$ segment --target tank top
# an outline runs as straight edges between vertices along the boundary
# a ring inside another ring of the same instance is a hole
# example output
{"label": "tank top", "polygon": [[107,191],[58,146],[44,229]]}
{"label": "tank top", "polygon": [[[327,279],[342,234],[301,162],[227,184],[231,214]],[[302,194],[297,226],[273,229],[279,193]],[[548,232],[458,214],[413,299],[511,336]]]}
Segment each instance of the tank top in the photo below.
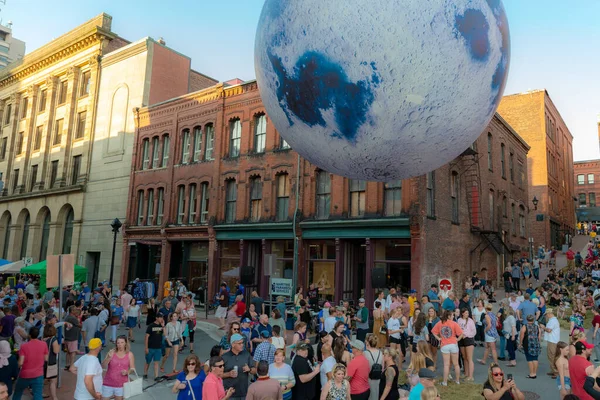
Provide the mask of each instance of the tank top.
{"label": "tank top", "polygon": [[[399,392],[396,388],[398,387],[398,383],[399,371],[397,365],[392,365],[394,372],[394,376],[392,385],[390,391],[385,399],[386,400],[399,400]],[[381,377],[379,387],[379,399],[382,396],[385,389],[386,383],[387,382],[385,374],[385,370],[384,370]]]}
{"label": "tank top", "polygon": [[128,375],[123,376],[122,373],[123,370],[129,370],[130,363],[128,353],[122,358],[119,358],[116,353],[112,358],[108,365],[106,375],[104,376],[103,385],[110,387],[119,388],[123,387],[124,383],[128,382]]}
{"label": "tank top", "polygon": [[493,327],[489,330],[485,331],[485,334],[493,338],[497,338],[499,337],[497,329],[497,315],[492,312],[488,312],[487,315],[490,319],[491,327]]}
{"label": "tank top", "polygon": [[342,386],[341,387],[337,387],[333,381],[326,398],[328,400],[346,400],[347,398],[347,387],[348,383],[349,382],[344,379],[342,382]]}
{"label": "tank top", "polygon": [[[304,342],[305,338],[306,340],[306,335],[305,333],[301,333],[296,331],[296,332],[294,333],[299,335],[299,339],[298,343]],[[290,359],[293,359],[295,352],[293,351],[292,350]]]}

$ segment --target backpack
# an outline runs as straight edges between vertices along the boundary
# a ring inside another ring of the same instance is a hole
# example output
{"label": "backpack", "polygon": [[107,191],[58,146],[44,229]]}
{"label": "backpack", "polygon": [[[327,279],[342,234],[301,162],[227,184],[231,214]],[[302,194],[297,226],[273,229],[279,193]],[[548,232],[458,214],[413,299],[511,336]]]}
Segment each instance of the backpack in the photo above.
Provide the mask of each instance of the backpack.
{"label": "backpack", "polygon": [[372,366],[371,367],[369,374],[369,379],[374,380],[380,380],[383,375],[383,369],[382,364],[378,363],[381,352],[379,354],[377,360],[374,359],[372,354],[370,351],[366,351],[370,354],[371,358],[374,362]]}

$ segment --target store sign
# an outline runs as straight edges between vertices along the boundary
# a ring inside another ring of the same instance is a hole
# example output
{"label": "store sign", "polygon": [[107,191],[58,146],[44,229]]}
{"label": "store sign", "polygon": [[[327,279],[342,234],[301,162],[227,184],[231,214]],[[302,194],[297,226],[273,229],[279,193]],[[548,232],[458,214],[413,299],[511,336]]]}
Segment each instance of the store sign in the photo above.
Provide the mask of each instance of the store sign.
{"label": "store sign", "polygon": [[293,289],[293,279],[275,278],[271,278],[271,295],[279,296],[279,295],[287,297],[292,297]]}
{"label": "store sign", "polygon": [[447,291],[452,290],[452,283],[450,279],[444,278],[439,281],[439,285],[440,290],[445,290]]}

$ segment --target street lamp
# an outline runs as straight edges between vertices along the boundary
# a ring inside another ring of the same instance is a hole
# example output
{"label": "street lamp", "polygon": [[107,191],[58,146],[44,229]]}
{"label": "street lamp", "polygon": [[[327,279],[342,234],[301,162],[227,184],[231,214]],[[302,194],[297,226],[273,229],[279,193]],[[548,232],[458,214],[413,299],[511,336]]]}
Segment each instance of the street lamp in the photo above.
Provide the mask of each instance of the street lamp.
{"label": "street lamp", "polygon": [[112,231],[114,234],[111,265],[110,272],[110,278],[109,282],[112,290],[113,278],[114,269],[115,257],[116,247],[117,235],[122,225],[121,221],[117,218],[116,218],[112,221],[111,225]]}
{"label": "street lamp", "polygon": [[534,209],[537,210],[537,208],[539,201],[535,195],[534,198],[532,200],[533,206],[534,204]]}

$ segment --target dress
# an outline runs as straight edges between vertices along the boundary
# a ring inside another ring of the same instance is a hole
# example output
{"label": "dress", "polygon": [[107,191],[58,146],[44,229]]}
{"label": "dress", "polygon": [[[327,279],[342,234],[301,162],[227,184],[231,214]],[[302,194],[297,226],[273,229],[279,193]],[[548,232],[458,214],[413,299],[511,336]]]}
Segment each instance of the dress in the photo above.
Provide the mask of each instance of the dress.
{"label": "dress", "polygon": [[[395,375],[393,381],[392,388],[384,400],[395,400],[399,399],[398,383],[399,371],[397,365],[392,365]],[[386,379],[385,369],[382,374],[379,386],[379,394],[378,398],[381,398],[385,389],[387,380]]]}
{"label": "dress", "polygon": [[385,321],[383,317],[383,313],[381,311],[380,317],[376,318],[374,318],[373,333],[377,336],[378,340],[378,348],[382,348],[386,347],[387,343],[387,333],[382,333],[380,332],[381,328],[386,326]]}
{"label": "dress", "polygon": [[333,381],[326,398],[328,400],[345,400],[347,399],[348,385],[348,381],[344,379],[342,383],[341,387],[338,387]]}

